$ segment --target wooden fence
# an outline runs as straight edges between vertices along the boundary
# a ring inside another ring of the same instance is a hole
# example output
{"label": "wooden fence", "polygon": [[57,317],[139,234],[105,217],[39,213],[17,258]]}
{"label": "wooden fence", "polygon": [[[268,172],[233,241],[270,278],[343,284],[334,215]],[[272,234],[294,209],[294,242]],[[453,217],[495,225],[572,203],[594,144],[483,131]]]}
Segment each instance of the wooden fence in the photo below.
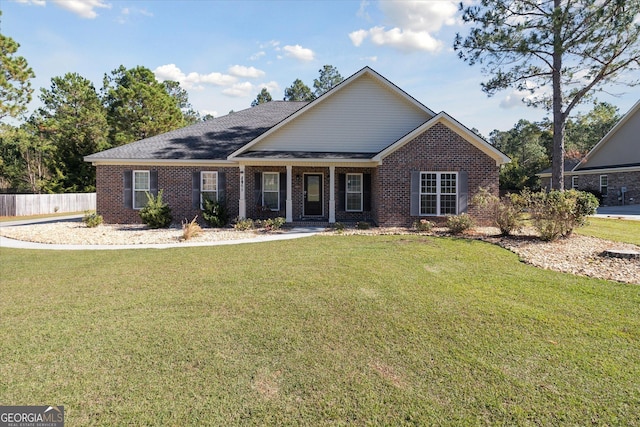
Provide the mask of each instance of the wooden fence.
{"label": "wooden fence", "polygon": [[66,193],[62,194],[0,194],[0,216],[22,216],[72,212],[82,212],[96,209],[96,193]]}

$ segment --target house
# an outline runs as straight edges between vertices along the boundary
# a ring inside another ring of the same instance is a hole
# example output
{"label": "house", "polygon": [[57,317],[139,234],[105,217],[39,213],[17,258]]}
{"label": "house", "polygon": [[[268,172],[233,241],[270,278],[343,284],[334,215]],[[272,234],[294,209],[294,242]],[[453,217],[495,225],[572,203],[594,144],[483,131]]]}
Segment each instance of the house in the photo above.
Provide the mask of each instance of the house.
{"label": "house", "polygon": [[[594,147],[582,160],[573,162],[565,162],[564,187],[587,191],[600,195],[601,204],[610,206],[640,203],[640,99],[622,118]],[[551,188],[551,171],[547,170],[539,174],[541,178],[543,187]]]}
{"label": "house", "polygon": [[365,67],[320,97],[311,102],[272,101],[218,118],[84,157],[97,168],[97,210],[107,223],[140,223],[138,211],[146,202],[145,192],[155,193],[161,189],[175,219],[190,219],[199,214],[203,197],[224,201],[231,217],[247,218],[284,217],[288,223],[309,220],[332,223],[339,222],[367,221],[386,226],[407,226],[419,218],[433,219],[465,212],[480,216],[468,202],[481,186],[497,194],[499,167],[510,159],[446,113],[435,113],[369,67]]}

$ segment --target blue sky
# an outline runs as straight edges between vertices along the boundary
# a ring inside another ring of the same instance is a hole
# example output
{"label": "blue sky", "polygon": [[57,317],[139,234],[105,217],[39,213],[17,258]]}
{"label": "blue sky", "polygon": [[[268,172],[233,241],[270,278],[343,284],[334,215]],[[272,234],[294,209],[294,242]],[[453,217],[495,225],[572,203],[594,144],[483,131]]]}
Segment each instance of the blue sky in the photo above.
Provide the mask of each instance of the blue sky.
{"label": "blue sky", "polygon": [[[345,78],[367,65],[371,67],[434,111],[445,111],[470,128],[476,127],[487,137],[492,129],[508,130],[521,118],[540,121],[547,113],[543,110],[526,107],[521,101],[523,95],[509,89],[490,98],[481,91],[480,83],[486,79],[479,66],[471,67],[458,58],[452,47],[456,32],[464,34],[469,30],[461,23],[455,2],[444,0],[400,1],[347,0],[299,1],[117,0],[2,0],[1,32],[21,44],[18,53],[26,58],[36,75],[33,85],[36,90],[31,108],[37,108],[39,88],[50,88],[52,78],[74,71],[94,82],[96,89],[101,89],[103,76],[121,65],[130,68],[139,65],[152,69],[159,80],[178,80],[188,92],[191,103],[198,112],[219,116],[248,107],[262,87],[267,87],[274,99],[282,99],[286,88],[298,77],[310,87],[324,64],[334,65]],[[622,96],[599,95],[599,99],[614,104],[625,114],[638,99],[637,88],[615,87],[610,91]]]}

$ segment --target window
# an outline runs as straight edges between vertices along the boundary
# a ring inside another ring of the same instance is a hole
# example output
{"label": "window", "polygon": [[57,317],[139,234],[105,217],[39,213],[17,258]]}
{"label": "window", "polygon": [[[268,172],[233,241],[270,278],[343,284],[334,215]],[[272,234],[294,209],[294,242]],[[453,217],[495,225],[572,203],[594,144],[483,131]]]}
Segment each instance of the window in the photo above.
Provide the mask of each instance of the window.
{"label": "window", "polygon": [[600,192],[603,197],[606,197],[608,193],[608,179],[607,175],[600,175]]}
{"label": "window", "polygon": [[216,201],[218,200],[218,172],[206,172],[202,171],[201,174],[201,183],[200,187],[201,191],[200,204],[201,202],[201,208],[203,207],[205,199]]}
{"label": "window", "polygon": [[146,193],[150,191],[150,175],[149,171],[133,171],[133,209],[142,209],[147,203],[147,197]]}
{"label": "window", "polygon": [[571,179],[571,185],[572,189],[577,189],[578,187],[578,177],[576,176],[572,176]]}
{"label": "window", "polygon": [[346,211],[363,211],[363,174],[346,174]]}
{"label": "window", "polygon": [[267,207],[273,211],[279,211],[279,192],[280,194],[279,175],[281,175],[277,172],[264,172],[262,176],[263,181],[262,184],[262,190],[263,206]]}
{"label": "window", "polygon": [[420,173],[420,215],[431,215],[440,216],[457,214],[457,202],[458,198],[457,187],[457,173],[425,172]]}

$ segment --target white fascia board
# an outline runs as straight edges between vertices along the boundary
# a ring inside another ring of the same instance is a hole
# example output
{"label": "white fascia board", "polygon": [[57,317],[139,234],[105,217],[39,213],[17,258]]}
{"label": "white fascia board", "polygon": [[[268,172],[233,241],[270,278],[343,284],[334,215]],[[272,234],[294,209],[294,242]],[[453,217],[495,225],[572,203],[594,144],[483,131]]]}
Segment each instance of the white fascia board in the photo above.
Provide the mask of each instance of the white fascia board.
{"label": "white fascia board", "polygon": [[373,160],[381,161],[386,157],[438,123],[442,123],[448,128],[453,131],[480,150],[495,160],[498,166],[511,162],[510,158],[501,152],[450,116],[446,112],[442,112],[412,131],[396,142],[374,156]]}
{"label": "white fascia board", "polygon": [[380,162],[369,159],[267,159],[254,158],[250,159],[238,159],[238,164],[246,166],[265,166],[263,165],[278,166],[288,165],[295,166],[313,166],[326,167],[330,166],[347,167],[375,167],[379,166]]}
{"label": "white fascia board", "polygon": [[351,76],[324,94],[309,103],[267,131],[260,135],[249,143],[232,153],[226,159],[233,160],[239,155],[247,151],[264,139],[309,110],[322,103],[328,100],[363,75],[369,75],[388,88],[400,95],[418,108],[424,111],[432,117],[437,114],[428,108],[394,84],[367,66]]}
{"label": "white fascia board", "polygon": [[588,163],[588,159],[611,139],[620,128],[622,128],[631,117],[640,110],[640,99],[634,105],[595,146],[584,156],[583,160],[576,165],[572,170],[575,171],[580,170],[580,166],[582,166]]}
{"label": "white fascia board", "polygon": [[215,166],[226,167],[238,165],[238,162],[225,160],[187,159],[183,160],[169,159],[92,159],[86,160],[85,161],[91,162],[93,166],[104,165],[123,165],[127,166],[132,165],[159,166]]}

